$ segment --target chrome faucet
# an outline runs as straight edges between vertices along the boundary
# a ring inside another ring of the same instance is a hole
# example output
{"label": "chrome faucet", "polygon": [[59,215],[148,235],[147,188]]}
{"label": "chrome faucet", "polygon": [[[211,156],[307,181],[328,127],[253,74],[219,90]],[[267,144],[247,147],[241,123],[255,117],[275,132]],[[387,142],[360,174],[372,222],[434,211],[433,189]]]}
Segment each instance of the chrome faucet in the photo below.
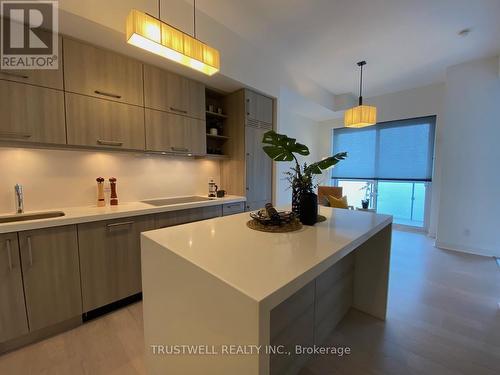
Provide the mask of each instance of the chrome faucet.
{"label": "chrome faucet", "polygon": [[22,185],[16,184],[15,187],[16,210],[16,213],[20,214],[24,213],[24,200],[23,189]]}

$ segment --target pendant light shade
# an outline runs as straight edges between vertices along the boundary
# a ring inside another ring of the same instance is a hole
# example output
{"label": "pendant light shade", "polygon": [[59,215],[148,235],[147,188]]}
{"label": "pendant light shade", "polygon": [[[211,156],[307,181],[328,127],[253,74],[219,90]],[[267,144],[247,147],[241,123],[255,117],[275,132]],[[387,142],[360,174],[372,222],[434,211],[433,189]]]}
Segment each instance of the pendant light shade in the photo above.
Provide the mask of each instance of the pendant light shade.
{"label": "pendant light shade", "polygon": [[216,73],[220,70],[220,59],[218,50],[150,15],[139,11],[133,8],[127,17],[126,28],[126,35],[128,43],[201,72],[210,76]]}
{"label": "pendant light shade", "polygon": [[344,118],[344,123],[345,127],[359,128],[373,125],[377,123],[377,108],[373,106],[364,105],[360,105],[349,109],[345,111]]}
{"label": "pendant light shade", "polygon": [[360,81],[360,86],[359,105],[355,107],[349,109],[345,111],[344,118],[344,126],[352,128],[360,128],[369,126],[373,125],[377,123],[377,108],[373,106],[363,105],[362,88],[363,70],[363,66],[366,65],[366,61],[361,61],[356,64],[361,68]]}

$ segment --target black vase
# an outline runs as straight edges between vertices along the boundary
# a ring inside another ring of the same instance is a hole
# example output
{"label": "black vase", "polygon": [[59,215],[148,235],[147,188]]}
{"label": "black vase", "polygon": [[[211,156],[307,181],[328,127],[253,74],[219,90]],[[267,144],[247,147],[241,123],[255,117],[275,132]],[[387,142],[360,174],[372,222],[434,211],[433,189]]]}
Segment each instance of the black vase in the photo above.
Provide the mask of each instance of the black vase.
{"label": "black vase", "polygon": [[311,192],[302,192],[300,196],[300,211],[299,218],[302,224],[307,225],[313,225],[317,222],[318,212],[318,199],[317,195]]}

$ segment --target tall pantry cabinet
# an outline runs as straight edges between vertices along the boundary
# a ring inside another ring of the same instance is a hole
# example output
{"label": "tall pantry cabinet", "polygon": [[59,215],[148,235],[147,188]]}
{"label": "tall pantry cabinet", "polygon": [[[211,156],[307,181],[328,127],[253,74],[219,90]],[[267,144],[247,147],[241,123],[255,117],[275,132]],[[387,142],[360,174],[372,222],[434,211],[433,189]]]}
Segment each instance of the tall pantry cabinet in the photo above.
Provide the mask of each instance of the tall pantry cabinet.
{"label": "tall pantry cabinet", "polygon": [[229,159],[222,161],[221,174],[221,185],[231,194],[242,195],[247,197],[246,207],[247,211],[255,210],[264,207],[265,203],[272,202],[272,161],[264,152],[262,148],[262,139],[265,132],[274,129],[274,99],[247,89],[243,89],[228,95],[224,99],[224,106],[227,112],[228,120],[227,130],[229,139],[227,150]]}

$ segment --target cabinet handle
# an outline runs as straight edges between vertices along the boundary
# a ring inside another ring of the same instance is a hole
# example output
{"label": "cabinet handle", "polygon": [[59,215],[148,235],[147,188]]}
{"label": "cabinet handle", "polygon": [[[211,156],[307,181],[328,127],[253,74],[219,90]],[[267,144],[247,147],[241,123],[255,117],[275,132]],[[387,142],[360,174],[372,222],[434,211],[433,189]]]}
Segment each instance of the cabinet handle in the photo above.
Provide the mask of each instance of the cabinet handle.
{"label": "cabinet handle", "polygon": [[132,225],[136,222],[132,221],[128,221],[124,222],[120,222],[116,223],[108,224],[106,226],[108,230],[116,227],[123,226],[127,226]]}
{"label": "cabinet handle", "polygon": [[122,98],[121,97],[121,95],[113,94],[115,93],[110,93],[98,90],[96,90],[93,92],[99,95],[110,97],[118,99]]}
{"label": "cabinet handle", "polygon": [[32,135],[27,133],[13,132],[0,132],[0,138],[30,138],[31,136]]}
{"label": "cabinet handle", "polygon": [[33,265],[33,258],[32,247],[31,238],[29,235],[27,238],[28,249],[29,263],[30,267],[34,266]]}
{"label": "cabinet handle", "polygon": [[119,147],[123,145],[123,142],[121,141],[117,141],[103,140],[99,139],[98,138],[97,143],[101,145],[113,146],[117,146]]}
{"label": "cabinet handle", "polygon": [[175,152],[189,152],[189,149],[188,148],[176,147],[171,147],[171,150]]}
{"label": "cabinet handle", "polygon": [[28,79],[29,77],[30,76],[18,73],[2,72],[0,72],[2,74],[6,76],[9,76],[19,78]]}
{"label": "cabinet handle", "polygon": [[6,240],[6,245],[8,257],[9,269],[11,272],[13,269],[12,259],[11,248],[11,240],[9,239]]}
{"label": "cabinet handle", "polygon": [[170,107],[170,110],[181,113],[185,114],[189,113],[186,110],[180,109],[174,107]]}

